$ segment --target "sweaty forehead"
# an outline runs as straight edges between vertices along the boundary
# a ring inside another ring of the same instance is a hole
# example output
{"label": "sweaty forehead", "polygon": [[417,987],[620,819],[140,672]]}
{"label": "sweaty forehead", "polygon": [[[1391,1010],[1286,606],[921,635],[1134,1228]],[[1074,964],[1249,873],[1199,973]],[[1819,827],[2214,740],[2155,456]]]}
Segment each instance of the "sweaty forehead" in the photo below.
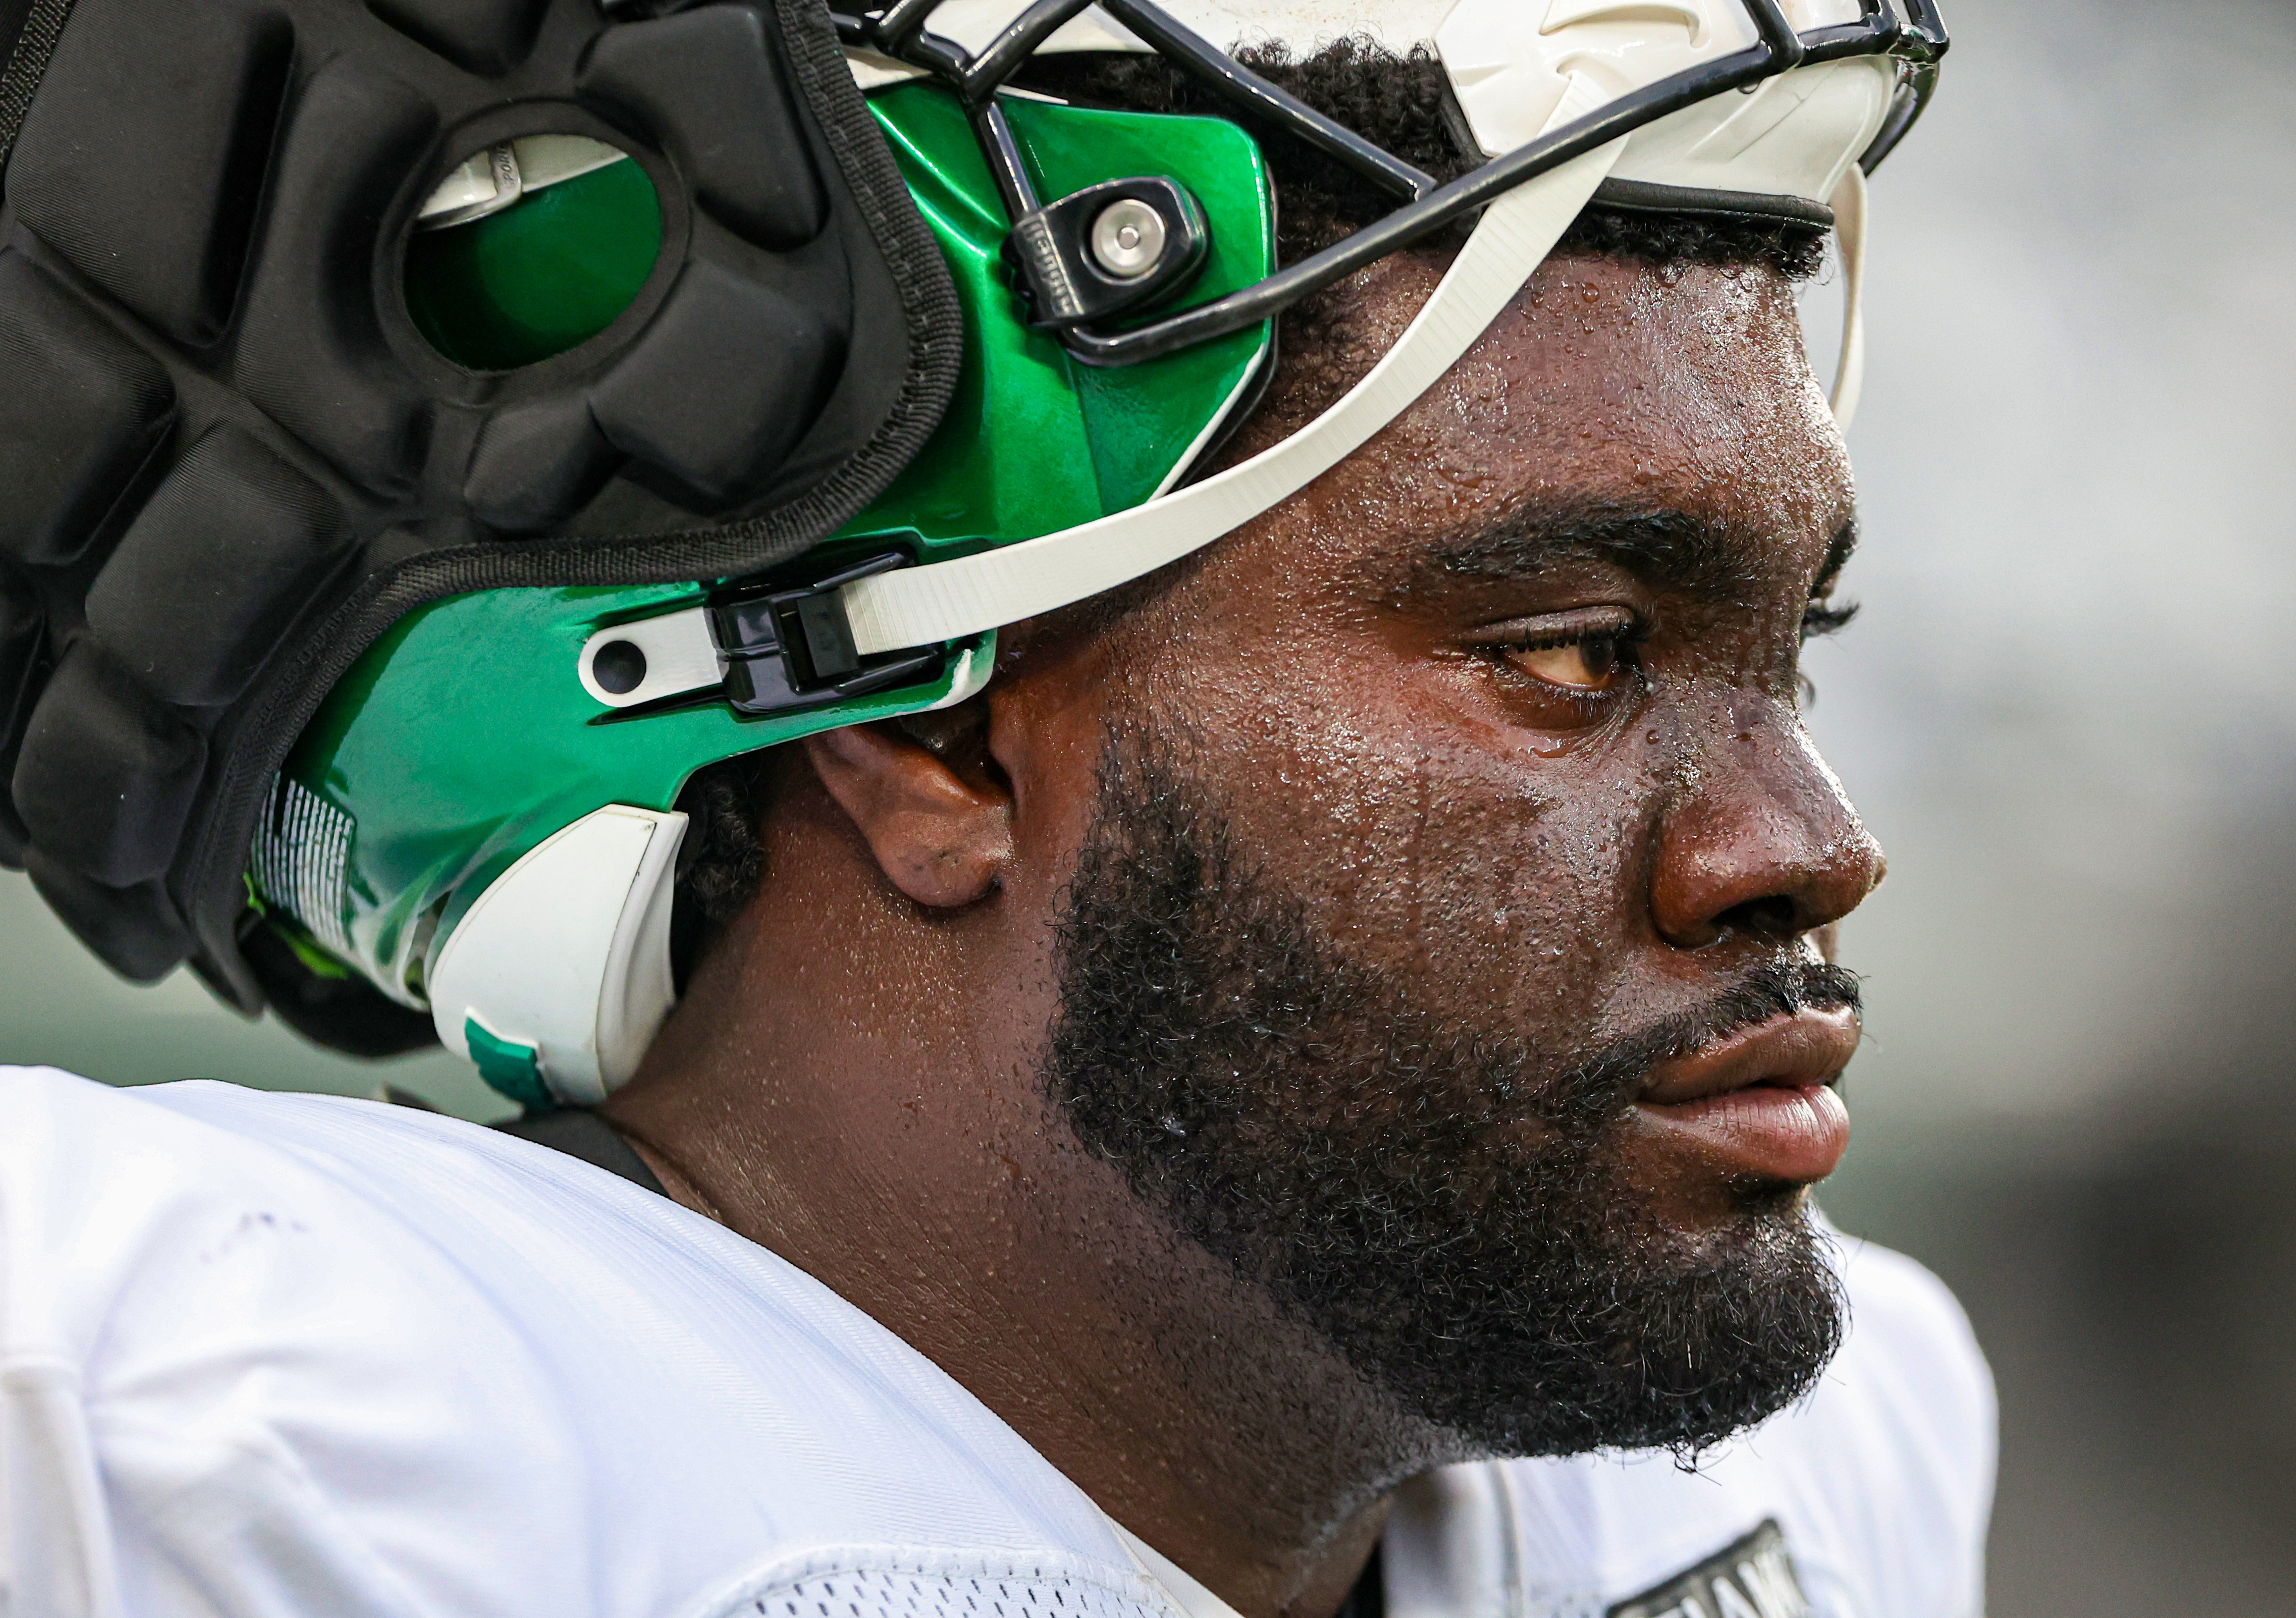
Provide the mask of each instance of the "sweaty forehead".
{"label": "sweaty forehead", "polygon": [[[1361,580],[1402,577],[1434,548],[1539,518],[1546,510],[1681,512],[1717,534],[1740,536],[1748,571],[1808,572],[1852,512],[1847,455],[1806,355],[1790,282],[1768,266],[1652,268],[1609,258],[1551,259],[1456,368],[1390,428],[1276,519],[1290,546],[1308,545]],[[1389,260],[1318,336],[1325,348],[1297,356],[1308,392],[1330,392],[1333,354],[1374,356],[1391,343],[1442,273],[1439,263],[1406,257]],[[1309,413],[1316,404],[1283,387],[1274,406],[1283,415]]]}

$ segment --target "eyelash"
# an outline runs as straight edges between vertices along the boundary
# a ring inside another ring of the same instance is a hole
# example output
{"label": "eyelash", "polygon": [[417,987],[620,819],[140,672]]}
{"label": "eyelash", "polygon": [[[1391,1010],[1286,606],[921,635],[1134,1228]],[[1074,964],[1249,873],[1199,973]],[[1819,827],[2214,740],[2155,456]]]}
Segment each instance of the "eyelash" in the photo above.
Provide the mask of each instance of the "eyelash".
{"label": "eyelash", "polygon": [[[1570,631],[1521,635],[1496,643],[1487,650],[1495,661],[1505,662],[1508,654],[1587,647],[1602,642],[1611,642],[1621,672],[1632,672],[1636,667],[1634,653],[1647,637],[1647,629],[1638,622]],[[1620,695],[1620,682],[1595,691],[1578,690],[1554,682],[1540,680],[1538,683],[1561,699],[1593,716]],[[1523,678],[1538,681],[1538,677],[1518,668],[1515,672]]]}
{"label": "eyelash", "polygon": [[[1502,660],[1509,654],[1588,646],[1605,641],[1614,643],[1616,656],[1623,667],[1632,668],[1634,653],[1646,637],[1646,631],[1639,623],[1567,632],[1522,635],[1498,642],[1487,649],[1492,658]],[[1813,599],[1806,609],[1800,628],[1802,644],[1841,632],[1857,617],[1861,605],[1852,601],[1837,605]],[[1596,691],[1580,691],[1553,682],[1541,682],[1558,698],[1592,714],[1617,696],[1617,685]],[[1796,676],[1806,701],[1815,698],[1815,690],[1806,675]]]}
{"label": "eyelash", "polygon": [[1630,652],[1642,638],[1635,629],[1630,628],[1604,628],[1518,637],[1501,643],[1493,650],[1504,652],[1529,652],[1588,646],[1605,641],[1614,642],[1621,657]]}
{"label": "eyelash", "polygon": [[1815,639],[1837,633],[1848,626],[1860,611],[1860,604],[1853,601],[1836,606],[1814,599],[1807,608],[1801,623],[1800,638],[1805,644]]}

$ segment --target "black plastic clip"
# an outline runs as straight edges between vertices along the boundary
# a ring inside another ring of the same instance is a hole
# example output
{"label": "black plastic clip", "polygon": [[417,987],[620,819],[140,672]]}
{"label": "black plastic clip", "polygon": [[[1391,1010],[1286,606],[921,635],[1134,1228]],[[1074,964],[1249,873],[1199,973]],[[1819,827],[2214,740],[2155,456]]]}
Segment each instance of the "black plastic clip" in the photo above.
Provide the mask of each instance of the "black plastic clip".
{"label": "black plastic clip", "polygon": [[725,666],[725,694],[737,713],[758,715],[800,711],[937,677],[946,662],[946,648],[908,649],[866,656],[857,653],[840,592],[845,584],[910,564],[907,554],[890,551],[869,557],[832,576],[798,587],[769,581],[731,588],[713,598],[709,606],[709,631]]}
{"label": "black plastic clip", "polygon": [[1058,331],[1101,321],[1146,306],[1179,290],[1199,273],[1210,250],[1210,230],[1200,207],[1187,189],[1166,177],[1137,177],[1104,182],[1021,216],[1007,239],[1004,252],[1025,282],[1033,326]]}

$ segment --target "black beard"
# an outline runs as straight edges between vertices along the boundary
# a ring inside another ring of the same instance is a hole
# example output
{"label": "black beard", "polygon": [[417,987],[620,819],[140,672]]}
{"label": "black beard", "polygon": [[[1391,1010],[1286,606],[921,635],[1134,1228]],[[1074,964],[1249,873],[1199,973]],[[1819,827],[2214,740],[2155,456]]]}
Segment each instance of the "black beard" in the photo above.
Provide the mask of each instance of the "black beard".
{"label": "black beard", "polygon": [[1786,1010],[1857,1004],[1851,975],[1799,957],[1770,962],[1700,1009],[1559,1060],[1541,1060],[1513,1030],[1428,1015],[1383,974],[1347,960],[1308,924],[1300,905],[1240,863],[1228,829],[1201,790],[1138,731],[1103,764],[1098,807],[1058,932],[1061,1001],[1046,1061],[1047,1091],[1086,1148],[1123,1172],[1134,1193],[1314,1330],[1400,1409],[1453,1431],[1468,1453],[1538,1456],[1663,1446],[1687,1456],[1775,1412],[1811,1387],[1843,1334],[1841,1291],[1798,1188],[1765,1181],[1733,1182],[1734,1214],[1696,1236],[1665,1224],[1625,1179],[1616,1146],[1620,1125],[1652,1064]]}

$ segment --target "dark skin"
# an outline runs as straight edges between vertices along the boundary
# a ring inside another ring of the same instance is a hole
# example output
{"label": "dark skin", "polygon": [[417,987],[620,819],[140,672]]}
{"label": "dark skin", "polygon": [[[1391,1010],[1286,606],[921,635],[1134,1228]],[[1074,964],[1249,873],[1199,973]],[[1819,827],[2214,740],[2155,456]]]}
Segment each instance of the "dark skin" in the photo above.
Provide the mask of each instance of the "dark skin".
{"label": "dark skin", "polygon": [[[1263,875],[1297,894],[1319,934],[1423,990],[1425,1000],[1565,1051],[1700,1002],[1758,961],[1810,945],[1879,882],[1882,859],[1800,726],[1796,666],[1806,614],[1844,555],[1852,497],[1846,454],[1804,356],[1789,285],[1767,268],[1652,270],[1609,260],[1554,260],[1439,387],[1374,442],[1292,501],[1218,543],[1119,617],[1070,614],[1008,632],[1001,673],[982,698],[947,716],[838,731],[783,751],[762,830],[768,873],[758,898],[712,947],[638,1079],[607,1108],[682,1199],[786,1257],[899,1334],[982,1400],[1113,1516],[1251,1618],[1326,1618],[1360,1573],[1399,1482],[1464,1454],[1131,1197],[1115,1170],[1082,1152],[1044,1098],[1038,1066],[1056,1004],[1052,927],[1094,809],[1096,771],[1111,726],[1143,711],[1185,720],[1197,770]],[[1725,1171],[1674,1139],[1628,1125],[1627,1169],[1690,1240],[1728,1216]],[[1442,266],[1404,257],[1369,271],[1345,295],[1336,329],[1374,355],[1401,329]],[[1322,407],[1347,368],[1308,364],[1288,378],[1252,432],[1266,443]]]}

